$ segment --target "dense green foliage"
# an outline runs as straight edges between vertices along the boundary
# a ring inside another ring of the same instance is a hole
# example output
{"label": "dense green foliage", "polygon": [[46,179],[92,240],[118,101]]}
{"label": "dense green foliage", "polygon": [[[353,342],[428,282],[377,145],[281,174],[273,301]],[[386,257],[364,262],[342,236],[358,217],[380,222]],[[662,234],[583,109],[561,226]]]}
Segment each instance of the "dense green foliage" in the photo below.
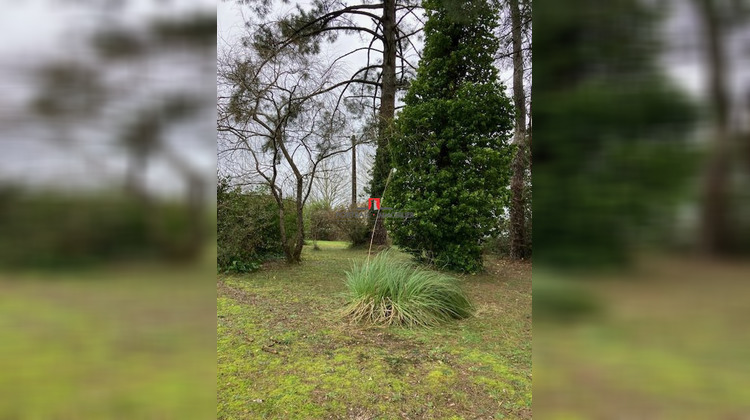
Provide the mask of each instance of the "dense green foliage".
{"label": "dense green foliage", "polygon": [[345,309],[346,316],[356,322],[363,322],[386,325],[423,326],[433,326],[454,319],[459,319],[469,317],[474,309],[456,279],[441,273],[415,268],[408,264],[391,259],[387,251],[377,255],[374,259],[360,264],[355,264],[351,271],[347,272],[347,284],[350,295],[350,303]]}
{"label": "dense green foliage", "polygon": [[5,187],[0,193],[0,265],[10,267],[60,268],[127,260],[192,258],[202,249],[203,243],[195,234],[194,226],[199,222],[191,219],[191,214],[185,206],[178,203],[148,202],[121,195],[82,194],[70,195],[59,192],[28,191]]}
{"label": "dense green foliage", "polygon": [[[372,231],[367,218],[337,217],[336,222],[341,238],[348,241],[352,247],[359,247],[370,243]],[[350,210],[343,207],[336,208],[336,212],[345,212]]]}
{"label": "dense green foliage", "polygon": [[497,24],[496,11],[483,0],[457,2],[432,0],[424,2],[428,17],[425,27],[425,47],[418,73],[405,98],[405,106],[397,120],[397,132],[391,143],[393,164],[396,169],[386,193],[387,204],[415,213],[414,217],[406,220],[390,219],[388,223],[394,242],[419,260],[452,270],[475,272],[482,269],[481,242],[496,227],[500,209],[508,205],[509,167],[512,149],[508,144],[513,123],[511,103],[497,79],[497,71],[493,65],[493,57],[499,45],[493,31]]}
{"label": "dense green foliage", "polygon": [[[356,213],[349,206],[341,205],[332,208],[320,201],[315,201],[306,205],[304,210],[306,231],[306,238],[310,241],[314,242],[319,240],[330,241],[348,241],[352,247],[358,247],[369,243],[372,231],[368,224],[368,217],[352,217],[352,213]],[[360,204],[360,206],[366,206],[366,204]]]}
{"label": "dense green foliage", "polygon": [[[511,253],[511,239],[509,218],[502,218],[496,231],[483,243],[483,250],[485,254],[491,254],[503,257],[510,257]],[[532,255],[532,240],[533,226],[530,207],[530,202],[526,207],[525,229],[528,234],[525,238],[526,247],[528,251],[527,259],[531,259]]]}
{"label": "dense green foliage", "polygon": [[[279,213],[277,204],[271,195],[260,192],[244,192],[238,187],[232,187],[227,179],[220,179],[217,188],[217,264],[219,271],[247,272],[257,269],[262,261],[283,256],[279,224]],[[293,203],[288,203],[290,211],[286,212],[285,225],[289,236],[295,233],[295,216],[293,212]]]}
{"label": "dense green foliage", "polygon": [[685,95],[667,81],[657,63],[659,47],[654,30],[656,23],[655,9],[643,2],[632,0],[605,2],[590,0],[576,0],[567,3],[551,2],[536,6],[534,17],[536,30],[534,34],[534,111],[535,139],[533,146],[533,169],[536,262],[556,266],[590,266],[625,262],[634,241],[665,227],[665,223],[651,223],[660,212],[668,212],[692,169],[686,152],[685,129],[693,111]]}

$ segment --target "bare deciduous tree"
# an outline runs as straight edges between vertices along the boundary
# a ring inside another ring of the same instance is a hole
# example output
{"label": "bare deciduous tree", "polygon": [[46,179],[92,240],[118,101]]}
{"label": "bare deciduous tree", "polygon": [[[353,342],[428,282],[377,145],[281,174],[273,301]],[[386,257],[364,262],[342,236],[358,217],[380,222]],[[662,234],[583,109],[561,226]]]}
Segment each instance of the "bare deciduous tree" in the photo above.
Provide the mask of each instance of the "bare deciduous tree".
{"label": "bare deciduous tree", "polygon": [[313,194],[315,198],[323,203],[326,208],[330,209],[344,202],[347,189],[347,168],[344,161],[330,159],[322,162],[318,168],[317,175],[313,181]]}
{"label": "bare deciduous tree", "polygon": [[249,164],[244,175],[267,187],[277,203],[280,220],[285,220],[288,202],[293,202],[297,231],[291,236],[283,222],[279,224],[281,242],[288,262],[295,263],[300,261],[304,237],[303,209],[312,191],[324,160],[351,150],[347,136],[338,134],[344,132],[345,120],[341,111],[332,111],[338,87],[333,81],[337,75],[335,65],[323,66],[303,55],[292,52],[277,55],[271,60],[263,59],[250,49],[245,57],[229,56],[220,66],[221,87],[228,95],[219,97],[219,153],[220,163],[234,160],[235,169],[245,163]]}
{"label": "bare deciduous tree", "polygon": [[[390,131],[397,107],[397,93],[408,87],[409,80],[416,74],[416,63],[421,56],[420,45],[424,22],[420,12],[422,3],[411,0],[388,0],[372,3],[366,1],[344,2],[336,0],[315,0],[304,4],[298,3],[295,11],[274,20],[266,18],[274,8],[271,0],[237,0],[242,4],[249,4],[264,20],[259,29],[249,41],[264,50],[269,56],[292,49],[305,54],[318,54],[321,41],[333,42],[341,35],[356,35],[360,37],[360,43],[337,54],[335,61],[344,60],[356,54],[364,55],[363,64],[338,79],[338,85],[342,87],[335,103],[334,110],[346,99],[376,113],[378,132],[376,152],[369,189],[372,196],[381,197],[391,168],[388,146]],[[384,226],[380,222],[376,227],[378,243],[384,243],[386,234]]]}

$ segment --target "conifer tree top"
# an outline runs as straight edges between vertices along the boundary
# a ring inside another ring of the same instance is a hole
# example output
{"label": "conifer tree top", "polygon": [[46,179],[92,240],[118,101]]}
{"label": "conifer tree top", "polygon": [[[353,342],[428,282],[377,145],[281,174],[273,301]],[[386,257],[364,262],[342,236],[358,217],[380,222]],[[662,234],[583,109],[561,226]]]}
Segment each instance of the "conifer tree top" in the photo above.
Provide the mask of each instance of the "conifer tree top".
{"label": "conifer tree top", "polygon": [[426,0],[423,4],[428,18],[425,28],[425,46],[417,75],[405,99],[407,105],[427,100],[441,98],[451,98],[462,85],[467,83],[480,84],[497,83],[497,70],[493,64],[493,56],[499,46],[497,39],[492,32],[497,23],[498,17],[496,9],[485,0]]}

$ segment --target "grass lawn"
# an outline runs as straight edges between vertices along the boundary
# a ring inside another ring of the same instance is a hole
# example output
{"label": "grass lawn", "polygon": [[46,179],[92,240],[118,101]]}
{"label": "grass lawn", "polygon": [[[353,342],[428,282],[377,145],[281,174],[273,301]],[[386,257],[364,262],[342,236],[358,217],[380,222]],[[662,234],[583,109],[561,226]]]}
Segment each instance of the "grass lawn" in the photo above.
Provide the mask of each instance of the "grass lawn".
{"label": "grass lawn", "polygon": [[[464,287],[477,308],[476,316],[432,329],[381,328],[350,325],[337,312],[344,306],[345,274],[353,260],[360,261],[367,257],[367,250],[349,250],[345,242],[319,242],[319,252],[305,246],[302,265],[268,264],[259,272],[240,276],[218,276],[218,397],[217,418],[222,419],[518,419],[531,418],[531,265],[490,259],[484,274],[462,277]],[[394,253],[397,258],[408,259],[404,254]]]}
{"label": "grass lawn", "polygon": [[25,273],[0,273],[0,419],[18,420],[67,419],[211,419],[215,411],[214,314],[211,282],[213,264],[202,267],[155,266],[107,268],[59,272]]}
{"label": "grass lawn", "polygon": [[602,419],[613,418],[636,419],[747,419],[750,412],[750,328],[749,324],[750,266],[745,262],[734,264],[681,260],[660,259],[646,262],[632,273],[596,279],[586,286],[601,300],[602,312],[591,318],[568,324],[539,323],[535,325],[534,352],[536,414],[545,419]]}

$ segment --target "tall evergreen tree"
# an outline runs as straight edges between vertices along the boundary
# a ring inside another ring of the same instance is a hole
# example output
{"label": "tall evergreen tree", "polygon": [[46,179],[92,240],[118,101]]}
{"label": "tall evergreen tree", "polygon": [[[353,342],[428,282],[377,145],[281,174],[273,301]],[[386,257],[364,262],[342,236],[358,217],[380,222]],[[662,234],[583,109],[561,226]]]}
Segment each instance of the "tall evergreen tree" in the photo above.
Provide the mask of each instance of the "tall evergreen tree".
{"label": "tall evergreen tree", "polygon": [[498,48],[498,41],[493,33],[498,19],[496,10],[485,0],[427,0],[423,3],[428,17],[425,27],[425,48],[416,77],[405,98],[405,106],[396,122],[396,132],[391,142],[392,160],[396,171],[385,194],[387,204],[414,212],[415,216],[407,220],[389,219],[389,226],[395,243],[414,255],[417,259],[453,270],[475,272],[482,268],[481,245],[483,239],[495,225],[498,214],[508,203],[508,188],[512,150],[509,142],[513,125],[513,109],[504,87],[497,79],[497,70],[493,65],[494,55]]}
{"label": "tall evergreen tree", "polygon": [[685,94],[666,78],[658,62],[660,47],[656,31],[659,15],[657,5],[635,0],[598,1],[594,0],[570,0],[563,3],[551,1],[535,3],[534,64],[534,101],[535,141],[533,145],[534,167],[534,231],[535,263],[550,266],[584,267],[627,263],[631,245],[665,226],[655,217],[667,211],[684,185],[691,170],[683,139],[694,111]]}

